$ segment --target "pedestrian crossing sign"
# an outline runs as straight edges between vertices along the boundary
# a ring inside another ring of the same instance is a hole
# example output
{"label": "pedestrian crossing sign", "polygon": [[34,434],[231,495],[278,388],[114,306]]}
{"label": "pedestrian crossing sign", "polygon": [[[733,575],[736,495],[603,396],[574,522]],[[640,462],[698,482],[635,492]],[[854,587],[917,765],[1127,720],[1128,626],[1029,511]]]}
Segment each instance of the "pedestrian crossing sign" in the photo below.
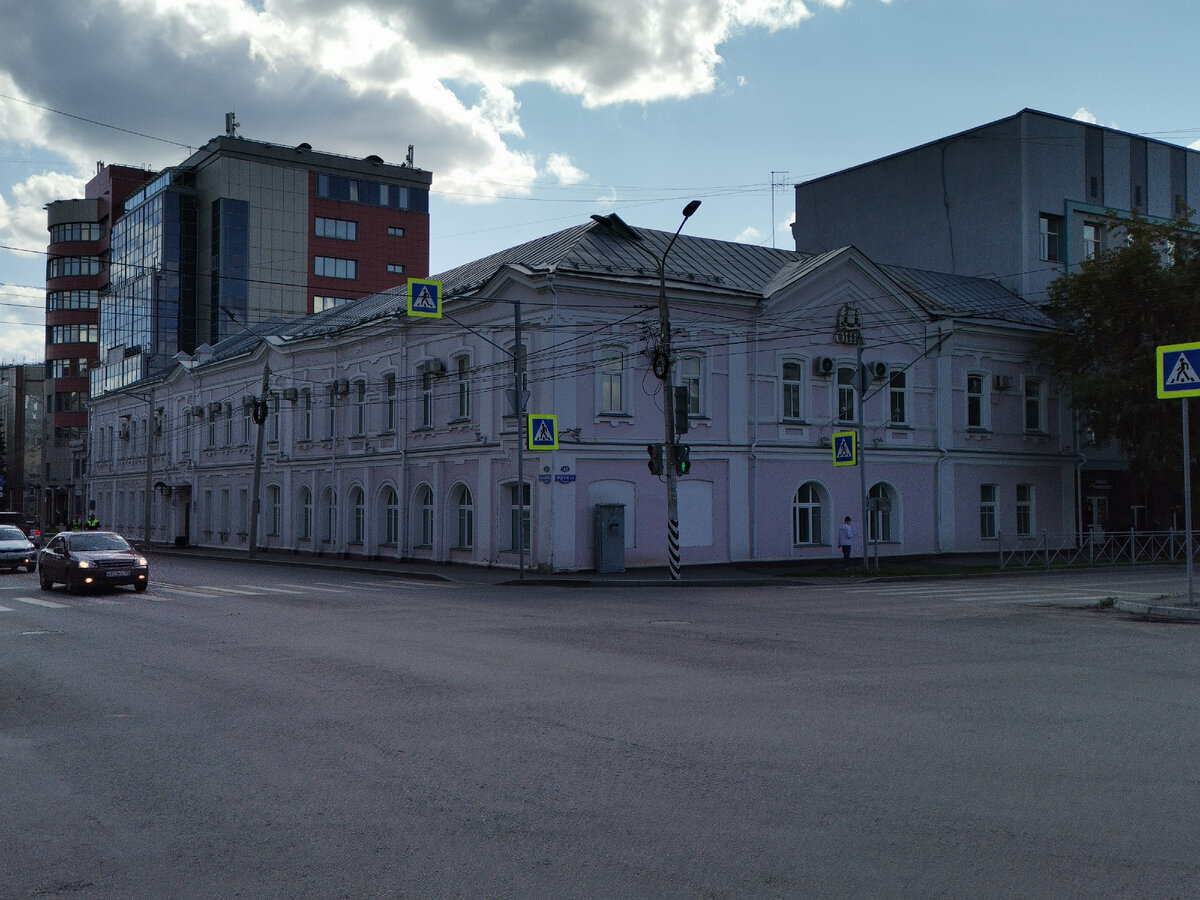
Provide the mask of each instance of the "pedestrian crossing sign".
{"label": "pedestrian crossing sign", "polygon": [[532,451],[545,450],[558,450],[557,418],[555,415],[528,414],[527,425],[528,449]]}
{"label": "pedestrian crossing sign", "polygon": [[1160,346],[1156,348],[1157,364],[1157,397],[1162,399],[1200,396],[1200,343]]}
{"label": "pedestrian crossing sign", "polygon": [[407,283],[407,315],[417,317],[442,318],[442,282],[434,280],[422,279],[409,279]]}
{"label": "pedestrian crossing sign", "polygon": [[836,432],[832,435],[833,447],[833,466],[857,466],[857,431]]}

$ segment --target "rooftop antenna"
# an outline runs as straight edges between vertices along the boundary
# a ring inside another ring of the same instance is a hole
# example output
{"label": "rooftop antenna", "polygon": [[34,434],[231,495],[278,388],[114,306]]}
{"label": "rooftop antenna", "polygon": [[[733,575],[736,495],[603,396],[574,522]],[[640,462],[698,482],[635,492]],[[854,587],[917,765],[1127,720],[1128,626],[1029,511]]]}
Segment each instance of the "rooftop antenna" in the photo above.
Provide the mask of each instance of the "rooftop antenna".
{"label": "rooftop antenna", "polygon": [[786,187],[788,171],[776,171],[774,170],[770,173],[771,177],[771,222],[772,248],[776,249],[776,232],[777,228],[775,218],[775,197],[776,189]]}
{"label": "rooftop antenna", "polygon": [[241,126],[236,120],[235,112],[227,112],[225,115],[225,130],[226,136],[233,137],[237,137],[237,128]]}
{"label": "rooftop antenna", "polygon": [[414,146],[415,145],[411,144],[408,146],[408,150],[406,158],[406,165],[409,167],[413,167],[414,151]]}

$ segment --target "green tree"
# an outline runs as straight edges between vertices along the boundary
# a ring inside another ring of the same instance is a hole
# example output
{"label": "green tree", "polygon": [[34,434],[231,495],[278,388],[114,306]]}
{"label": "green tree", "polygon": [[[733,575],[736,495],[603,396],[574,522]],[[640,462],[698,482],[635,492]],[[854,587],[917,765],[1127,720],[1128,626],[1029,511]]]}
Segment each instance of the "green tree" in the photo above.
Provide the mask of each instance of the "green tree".
{"label": "green tree", "polygon": [[[1061,325],[1045,342],[1082,425],[1100,444],[1114,443],[1127,456],[1134,485],[1146,498],[1151,519],[1161,525],[1169,522],[1169,512],[1182,502],[1182,439],[1180,400],[1159,400],[1156,395],[1156,346],[1200,341],[1200,237],[1185,217],[1163,225],[1135,217],[1113,232],[1114,246],[1081,265],[1079,271],[1062,276],[1051,285],[1049,312]],[[1189,410],[1192,456],[1200,449],[1200,408]]]}

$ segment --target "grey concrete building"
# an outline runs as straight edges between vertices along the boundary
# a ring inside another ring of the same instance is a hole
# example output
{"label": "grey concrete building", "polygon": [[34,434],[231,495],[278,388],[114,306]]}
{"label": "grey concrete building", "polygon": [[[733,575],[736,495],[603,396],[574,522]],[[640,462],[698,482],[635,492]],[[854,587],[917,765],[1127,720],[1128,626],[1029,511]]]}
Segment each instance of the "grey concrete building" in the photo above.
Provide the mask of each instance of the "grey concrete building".
{"label": "grey concrete building", "polygon": [[994,279],[1034,303],[1044,302],[1049,284],[1063,272],[1104,247],[1113,223],[1135,211],[1153,219],[1170,219],[1184,211],[1200,208],[1200,153],[1159,140],[1029,109],[1009,117],[795,186],[795,249],[813,254],[852,244],[877,262]]}

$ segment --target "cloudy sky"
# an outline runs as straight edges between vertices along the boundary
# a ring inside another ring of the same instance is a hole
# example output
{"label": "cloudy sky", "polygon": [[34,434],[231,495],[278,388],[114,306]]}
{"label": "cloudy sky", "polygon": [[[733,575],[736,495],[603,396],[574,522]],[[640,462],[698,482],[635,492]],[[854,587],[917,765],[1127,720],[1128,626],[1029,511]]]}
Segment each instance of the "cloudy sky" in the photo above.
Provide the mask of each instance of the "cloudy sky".
{"label": "cloudy sky", "polygon": [[412,143],[417,166],[433,171],[431,267],[434,273],[612,210],[636,225],[674,230],[687,199],[703,200],[688,233],[789,248],[790,185],[1034,107],[1200,149],[1200,99],[1194,90],[1200,5],[1193,0],[769,0],[62,0],[0,0],[0,362],[42,360],[47,201],[80,196],[98,161],[158,168],[177,163],[224,129],[224,113],[235,110],[244,137],[401,162]]}

